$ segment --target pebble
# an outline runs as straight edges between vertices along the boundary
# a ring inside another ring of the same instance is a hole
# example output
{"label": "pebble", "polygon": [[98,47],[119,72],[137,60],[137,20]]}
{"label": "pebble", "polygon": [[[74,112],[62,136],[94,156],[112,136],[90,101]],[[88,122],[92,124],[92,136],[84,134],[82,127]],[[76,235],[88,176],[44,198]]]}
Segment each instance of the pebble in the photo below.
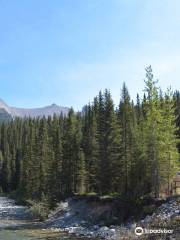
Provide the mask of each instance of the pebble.
{"label": "pebble", "polygon": [[[180,211],[180,207],[177,202],[176,200],[171,200],[171,201],[160,206],[152,215],[148,215],[138,223],[131,223],[124,226],[110,226],[110,227],[99,225],[92,225],[88,227],[88,222],[83,220],[71,219],[68,223],[65,219],[58,222],[58,219],[55,219],[57,229],[59,229],[58,227],[58,223],[61,230],[59,231],[64,231],[78,235],[91,238],[102,238],[106,240],[119,240],[119,236],[122,234],[130,234],[128,233],[134,234],[134,230],[137,225],[138,227],[140,223],[143,223],[143,226],[147,226],[152,222],[155,220],[159,219],[161,221],[167,222],[173,217],[179,215]],[[176,239],[172,236],[171,240],[175,240]]]}

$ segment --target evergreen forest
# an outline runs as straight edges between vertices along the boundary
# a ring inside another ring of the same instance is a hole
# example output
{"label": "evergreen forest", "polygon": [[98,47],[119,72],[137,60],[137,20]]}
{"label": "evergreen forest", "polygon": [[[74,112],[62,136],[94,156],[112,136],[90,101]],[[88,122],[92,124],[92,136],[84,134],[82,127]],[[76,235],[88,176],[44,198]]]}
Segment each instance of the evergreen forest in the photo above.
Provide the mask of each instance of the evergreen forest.
{"label": "evergreen forest", "polygon": [[141,98],[138,94],[136,101],[131,99],[125,82],[122,87],[119,106],[115,107],[110,91],[99,92],[92,102],[85,106],[81,112],[76,112],[71,108],[67,116],[56,116],[45,118],[18,118],[0,123],[0,191],[7,193],[14,192],[23,199],[30,199],[39,202],[45,198],[52,207],[62,199],[75,195],[94,194],[101,196],[119,196],[123,198],[137,199],[148,194],[158,198],[162,187],[166,184],[171,192],[171,182],[179,168],[180,108],[180,95],[179,91],[173,92],[169,88],[165,93],[158,87],[158,83],[154,78],[151,65],[146,70],[144,93]]}

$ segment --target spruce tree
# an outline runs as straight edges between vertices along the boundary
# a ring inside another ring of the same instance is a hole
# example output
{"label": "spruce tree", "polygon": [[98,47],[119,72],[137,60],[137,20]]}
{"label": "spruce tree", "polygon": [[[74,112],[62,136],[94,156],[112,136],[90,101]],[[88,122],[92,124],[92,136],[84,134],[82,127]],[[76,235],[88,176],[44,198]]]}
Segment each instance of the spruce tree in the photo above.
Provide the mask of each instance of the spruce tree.
{"label": "spruce tree", "polygon": [[128,195],[130,191],[130,178],[132,166],[133,156],[134,141],[133,136],[133,112],[129,94],[128,90],[124,82],[122,89],[121,99],[120,102],[119,106],[118,115],[119,124],[121,131],[121,145],[122,149],[121,160],[122,161],[121,166],[121,184],[122,194],[124,195]]}
{"label": "spruce tree", "polygon": [[86,176],[86,188],[88,192],[98,192],[98,173],[99,153],[98,137],[97,132],[97,123],[95,107],[94,104],[92,107],[89,103],[89,105],[84,107],[83,118],[82,116],[83,122],[83,149],[85,156]]}
{"label": "spruce tree", "polygon": [[163,99],[162,110],[162,122],[161,129],[162,133],[161,138],[161,148],[159,168],[160,180],[160,186],[162,186],[166,184],[168,185],[168,194],[170,194],[170,187],[172,180],[173,177],[175,176],[176,172],[179,168],[179,155],[177,147],[177,143],[179,142],[177,138],[177,130],[176,125],[175,106],[173,98],[173,94],[171,90],[169,89],[168,89]]}

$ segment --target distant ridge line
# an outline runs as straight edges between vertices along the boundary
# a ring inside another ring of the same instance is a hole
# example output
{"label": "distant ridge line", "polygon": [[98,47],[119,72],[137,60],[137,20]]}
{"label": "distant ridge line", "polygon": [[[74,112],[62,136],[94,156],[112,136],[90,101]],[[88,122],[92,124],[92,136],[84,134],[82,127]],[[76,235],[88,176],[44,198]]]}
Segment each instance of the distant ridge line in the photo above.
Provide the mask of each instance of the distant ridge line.
{"label": "distant ridge line", "polygon": [[[21,118],[28,117],[36,118],[39,117],[45,117],[52,116],[55,114],[59,116],[60,115],[66,116],[68,114],[69,110],[69,108],[67,107],[59,106],[53,103],[53,104],[48,106],[36,108],[24,108],[12,107],[7,104],[4,100],[0,99],[0,109],[5,111],[5,113],[10,115],[12,118],[17,117],[23,117]],[[1,119],[3,112],[3,111],[2,110],[0,117]]]}

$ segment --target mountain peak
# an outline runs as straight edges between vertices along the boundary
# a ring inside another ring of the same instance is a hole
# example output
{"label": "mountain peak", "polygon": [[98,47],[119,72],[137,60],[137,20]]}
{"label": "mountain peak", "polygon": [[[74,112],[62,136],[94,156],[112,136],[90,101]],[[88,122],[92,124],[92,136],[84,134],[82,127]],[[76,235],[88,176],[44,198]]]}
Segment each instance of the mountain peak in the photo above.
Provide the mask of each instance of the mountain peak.
{"label": "mountain peak", "polygon": [[12,107],[8,106],[1,98],[0,100],[0,109],[2,109],[13,117],[33,117],[31,118],[41,117],[45,116],[46,117],[55,115],[53,114],[60,115],[62,114],[66,116],[68,114],[69,110],[69,108],[65,107],[58,106],[57,104],[53,103],[49,106],[44,107],[40,108],[31,108],[31,109]]}

